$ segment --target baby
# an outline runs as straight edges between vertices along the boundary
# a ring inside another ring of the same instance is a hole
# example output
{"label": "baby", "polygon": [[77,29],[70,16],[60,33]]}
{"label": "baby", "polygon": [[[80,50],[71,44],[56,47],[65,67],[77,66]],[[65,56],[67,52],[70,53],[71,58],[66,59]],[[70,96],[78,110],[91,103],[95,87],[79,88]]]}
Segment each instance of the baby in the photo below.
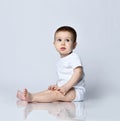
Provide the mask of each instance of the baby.
{"label": "baby", "polygon": [[18,98],[23,101],[32,102],[51,102],[62,101],[66,102],[71,101],[83,101],[84,99],[85,92],[84,81],[84,76],[83,67],[81,63],[80,59],[77,54],[73,52],[77,44],[76,40],[77,36],[75,29],[69,26],[62,26],[55,31],[54,37],[54,41],[53,43],[56,49],[60,55],[60,59],[57,63],[57,67],[58,79],[55,85],[52,85],[47,88],[49,89],[39,92],[35,93],[31,93],[26,89],[25,89],[22,91],[18,91],[17,94],[17,98]]}

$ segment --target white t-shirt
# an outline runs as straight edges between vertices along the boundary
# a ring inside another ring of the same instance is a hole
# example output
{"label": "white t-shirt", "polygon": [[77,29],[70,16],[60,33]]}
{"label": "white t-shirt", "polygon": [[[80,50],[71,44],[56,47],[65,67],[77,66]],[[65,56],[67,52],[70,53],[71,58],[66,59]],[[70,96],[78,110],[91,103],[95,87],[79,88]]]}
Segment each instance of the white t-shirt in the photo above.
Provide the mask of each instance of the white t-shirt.
{"label": "white t-shirt", "polygon": [[[71,77],[75,68],[79,66],[83,66],[82,65],[81,61],[78,55],[72,52],[72,53],[65,57],[61,58],[60,59],[57,63],[57,69],[58,79],[57,84],[59,87],[63,85],[68,81],[69,81],[69,80]],[[78,83],[73,87],[79,87],[77,88],[81,87],[84,87],[84,72],[82,78],[79,82],[78,80]]]}

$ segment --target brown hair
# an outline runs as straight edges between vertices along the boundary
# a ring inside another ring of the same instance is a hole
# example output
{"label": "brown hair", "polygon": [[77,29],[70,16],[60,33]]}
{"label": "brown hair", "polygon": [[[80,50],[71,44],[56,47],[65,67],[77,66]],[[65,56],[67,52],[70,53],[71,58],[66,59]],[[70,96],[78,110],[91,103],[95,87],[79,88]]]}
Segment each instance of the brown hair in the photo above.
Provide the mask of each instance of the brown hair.
{"label": "brown hair", "polygon": [[76,33],[75,29],[69,26],[63,26],[59,27],[56,31],[55,34],[58,32],[63,31],[67,31],[71,33],[73,37],[73,41],[76,42],[77,37],[77,33]]}

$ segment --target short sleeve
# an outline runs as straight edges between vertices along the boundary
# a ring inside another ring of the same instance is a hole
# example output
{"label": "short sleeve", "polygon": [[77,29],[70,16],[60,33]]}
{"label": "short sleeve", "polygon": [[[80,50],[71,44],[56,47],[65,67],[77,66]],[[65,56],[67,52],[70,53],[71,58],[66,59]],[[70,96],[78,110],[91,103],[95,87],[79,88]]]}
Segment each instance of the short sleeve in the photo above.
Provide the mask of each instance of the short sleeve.
{"label": "short sleeve", "polygon": [[78,55],[77,54],[73,54],[73,55],[70,61],[72,68],[74,69],[79,66],[83,66],[82,65],[81,61]]}

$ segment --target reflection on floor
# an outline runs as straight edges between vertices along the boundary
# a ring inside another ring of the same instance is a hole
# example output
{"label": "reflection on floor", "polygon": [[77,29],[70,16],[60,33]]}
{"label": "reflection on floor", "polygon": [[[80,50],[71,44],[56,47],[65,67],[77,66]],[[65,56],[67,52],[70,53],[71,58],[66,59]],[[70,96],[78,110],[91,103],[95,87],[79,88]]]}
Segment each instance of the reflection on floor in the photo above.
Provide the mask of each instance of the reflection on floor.
{"label": "reflection on floor", "polygon": [[27,118],[32,114],[30,113],[36,110],[43,111],[47,111],[48,115],[50,115],[56,119],[56,121],[60,120],[61,121],[85,121],[86,115],[85,106],[84,102],[62,102],[46,103],[30,103],[28,104],[24,101],[17,101],[17,106],[20,107],[24,107],[24,117],[27,121]]}
{"label": "reflection on floor", "polygon": [[119,116],[120,108],[120,99],[119,92],[117,93],[111,93],[108,95],[98,98],[93,98],[86,100],[83,102],[65,102],[45,103],[31,103],[27,104],[26,102],[21,101],[17,101],[17,105],[15,95],[14,93],[1,93],[0,102],[0,109],[1,107],[0,114],[0,121],[43,121],[120,121],[120,114]]}

